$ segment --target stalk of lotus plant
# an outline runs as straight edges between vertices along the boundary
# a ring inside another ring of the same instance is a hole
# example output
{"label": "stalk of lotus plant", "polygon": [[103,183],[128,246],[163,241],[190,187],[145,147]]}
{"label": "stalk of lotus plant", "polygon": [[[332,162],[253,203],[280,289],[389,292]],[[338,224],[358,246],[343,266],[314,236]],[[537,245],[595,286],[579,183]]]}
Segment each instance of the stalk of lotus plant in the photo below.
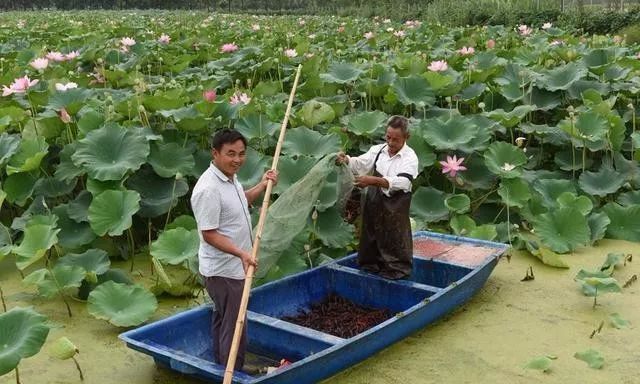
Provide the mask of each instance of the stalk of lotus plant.
{"label": "stalk of lotus plant", "polygon": [[62,288],[58,282],[54,273],[49,269],[49,272],[53,281],[54,282],[59,293],[65,305],[68,312],[69,317],[72,318],[72,314],[70,306],[67,300]]}
{"label": "stalk of lotus plant", "polygon": [[82,381],[84,381],[84,376],[80,366],[78,362],[75,358],[76,357],[71,357],[71,358],[74,362],[77,369],[79,373],[80,379]]}
{"label": "stalk of lotus plant", "polygon": [[[245,321],[250,291],[251,289],[255,267],[251,265],[247,269],[240,306],[235,329],[224,376],[223,384],[231,384],[240,340]],[[276,146],[271,169],[277,170],[278,163],[285,136],[286,130],[302,68],[301,64],[298,66],[288,101],[287,106],[280,130],[279,137]],[[252,250],[252,257],[257,260],[260,243],[271,196],[273,185],[272,180],[268,180],[259,217]]]}
{"label": "stalk of lotus plant", "polygon": [[134,264],[135,247],[135,243],[131,227],[127,229],[127,238],[130,251],[131,264],[130,268],[130,272],[133,272]]}
{"label": "stalk of lotus plant", "polygon": [[[635,134],[636,130],[636,119],[635,108],[632,108],[632,131],[631,150],[631,161],[635,160],[635,150],[633,136]],[[631,108],[632,107],[634,105],[630,104]]]}
{"label": "stalk of lotus plant", "polygon": [[582,157],[582,170],[583,174],[585,172],[586,156],[586,141],[583,140]]}
{"label": "stalk of lotus plant", "polygon": [[571,144],[572,164],[572,179],[575,180],[575,169],[576,161],[575,146],[573,140],[573,138],[575,134],[575,126],[574,115],[573,111],[570,112],[571,134],[570,140]]}
{"label": "stalk of lotus plant", "polygon": [[17,367],[13,370],[15,370],[16,378],[16,382],[17,384],[21,384],[20,380],[19,371],[18,367],[16,366]]}
{"label": "stalk of lotus plant", "polygon": [[[166,228],[169,223],[171,213],[173,205],[174,204],[170,204],[169,208],[165,222],[164,229],[166,229]],[[177,174],[174,180],[172,188],[171,199],[170,201],[173,203],[173,201],[175,194],[175,190],[177,182],[178,177]]]}
{"label": "stalk of lotus plant", "polygon": [[0,286],[0,300],[2,301],[3,311],[6,312],[7,312],[6,302],[5,301],[2,289]]}

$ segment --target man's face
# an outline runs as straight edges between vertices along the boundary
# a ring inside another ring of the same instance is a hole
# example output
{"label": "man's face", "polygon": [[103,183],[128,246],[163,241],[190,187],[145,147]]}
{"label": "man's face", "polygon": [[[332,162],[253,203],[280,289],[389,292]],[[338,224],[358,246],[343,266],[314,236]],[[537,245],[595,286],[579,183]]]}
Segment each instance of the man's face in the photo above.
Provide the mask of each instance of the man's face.
{"label": "man's face", "polygon": [[403,147],[405,143],[408,138],[408,133],[407,135],[403,134],[402,130],[398,128],[387,127],[385,139],[390,153],[393,154],[397,153]]}
{"label": "man's face", "polygon": [[244,144],[240,139],[232,143],[227,143],[223,144],[219,151],[215,149],[212,150],[213,161],[217,168],[223,172],[227,177],[232,178],[244,163],[246,154],[246,149]]}

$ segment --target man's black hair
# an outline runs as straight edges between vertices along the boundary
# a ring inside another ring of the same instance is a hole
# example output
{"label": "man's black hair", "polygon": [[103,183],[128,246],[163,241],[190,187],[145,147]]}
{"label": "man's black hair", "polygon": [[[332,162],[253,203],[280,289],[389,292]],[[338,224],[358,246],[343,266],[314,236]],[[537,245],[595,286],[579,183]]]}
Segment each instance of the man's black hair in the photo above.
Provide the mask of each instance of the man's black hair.
{"label": "man's black hair", "polygon": [[221,130],[217,131],[212,135],[211,142],[211,148],[220,151],[224,144],[230,144],[234,143],[239,140],[241,140],[246,148],[247,146],[247,141],[245,137],[239,132],[235,130],[226,128]]}

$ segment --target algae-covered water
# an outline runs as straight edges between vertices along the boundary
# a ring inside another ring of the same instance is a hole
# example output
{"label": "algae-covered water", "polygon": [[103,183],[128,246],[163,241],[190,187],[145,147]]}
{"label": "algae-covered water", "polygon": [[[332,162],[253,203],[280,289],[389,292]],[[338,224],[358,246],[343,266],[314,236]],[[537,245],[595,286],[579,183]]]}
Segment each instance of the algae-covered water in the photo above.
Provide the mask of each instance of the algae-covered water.
{"label": "algae-covered water", "polygon": [[[640,384],[640,336],[637,331],[640,323],[640,309],[638,302],[640,282],[633,284],[622,292],[601,295],[594,310],[592,298],[583,296],[573,278],[581,268],[593,270],[600,266],[609,252],[621,252],[633,254],[636,260],[615,271],[614,277],[622,284],[635,274],[640,275],[640,244],[605,239],[597,248],[584,249],[565,257],[572,268],[558,269],[547,267],[531,256],[517,253],[509,261],[502,259],[484,287],[470,302],[435,324],[422,330],[355,366],[325,381],[326,384],[393,383],[565,383],[598,384],[605,383]],[[123,330],[88,315],[85,303],[71,302],[74,317],[70,320],[61,301],[40,299],[33,296],[33,289],[22,285],[12,260],[4,260],[0,265],[0,283],[9,307],[33,305],[56,325],[49,335],[48,343],[63,335],[69,337],[81,350],[77,358],[84,371],[86,384],[178,384],[199,382],[155,366],[151,358],[126,348],[116,336]],[[22,384],[68,384],[81,383],[72,361],[56,361],[44,352],[20,362],[20,376]],[[162,298],[152,321],[196,305],[193,300]],[[605,366],[599,370],[589,368],[586,363],[573,357],[575,352],[596,349],[605,357]],[[556,357],[547,373],[523,369],[524,365],[533,358],[545,355]],[[627,329],[616,329],[609,324],[608,315],[616,313],[632,323]],[[522,282],[528,267],[533,266],[535,280]],[[0,383],[15,383],[14,372],[0,377]],[[602,321],[604,325],[600,332],[589,338]]]}

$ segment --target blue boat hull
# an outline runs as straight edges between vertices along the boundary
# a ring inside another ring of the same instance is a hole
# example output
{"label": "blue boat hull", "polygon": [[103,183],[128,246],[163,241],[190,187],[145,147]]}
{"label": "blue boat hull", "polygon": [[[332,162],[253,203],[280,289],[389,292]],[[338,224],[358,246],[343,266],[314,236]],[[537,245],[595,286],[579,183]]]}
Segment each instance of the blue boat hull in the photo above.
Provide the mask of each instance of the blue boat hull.
{"label": "blue boat hull", "polygon": [[[419,231],[414,237],[415,241],[426,239],[451,246],[478,246],[490,251],[476,266],[424,257],[414,257],[414,269],[411,279],[392,281],[358,270],[354,255],[253,289],[248,312],[249,351],[276,359],[285,358],[295,363],[264,376],[251,376],[238,371],[234,375],[234,383],[313,383],[329,377],[346,368],[355,364],[433,322],[466,302],[483,286],[497,263],[498,258],[508,248],[503,244]],[[120,336],[129,347],[152,356],[157,363],[177,371],[212,382],[221,382],[224,375],[224,367],[212,362],[210,323],[212,307],[201,306],[124,333]],[[330,294],[334,293],[363,306],[387,309],[396,314],[392,318],[354,337],[345,339],[279,320],[285,316],[293,316]]]}

